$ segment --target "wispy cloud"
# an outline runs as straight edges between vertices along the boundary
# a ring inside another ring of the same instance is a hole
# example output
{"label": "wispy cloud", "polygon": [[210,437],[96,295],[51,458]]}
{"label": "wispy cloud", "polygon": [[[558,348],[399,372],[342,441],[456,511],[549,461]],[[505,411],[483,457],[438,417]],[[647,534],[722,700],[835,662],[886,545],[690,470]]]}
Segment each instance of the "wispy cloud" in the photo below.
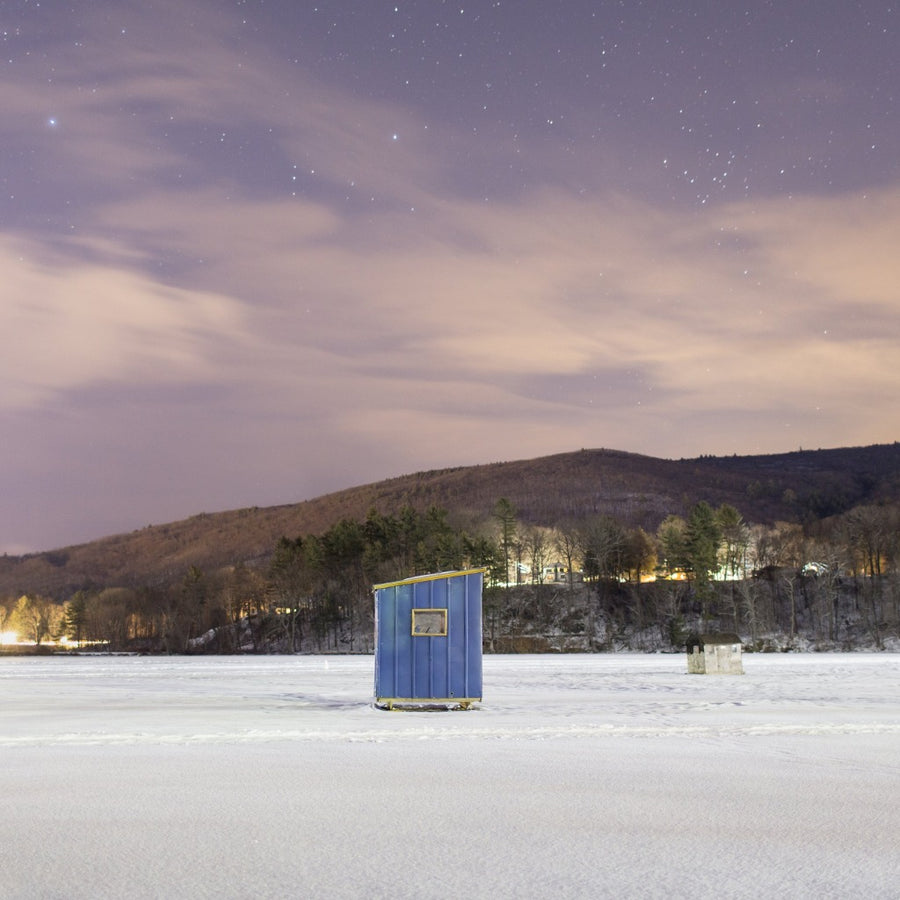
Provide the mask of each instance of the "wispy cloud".
{"label": "wispy cloud", "polygon": [[[660,164],[611,130],[594,164],[578,143],[481,135],[394,97],[375,97],[318,79],[311,64],[268,54],[264,37],[241,33],[234,15],[203,4],[169,7],[172,17],[102,5],[82,41],[55,41],[52,54],[20,58],[0,85],[9,203],[0,238],[0,324],[8,349],[0,359],[0,415],[35,439],[80,446],[75,425],[37,426],[46,413],[77,409],[113,449],[91,449],[105,458],[105,476],[140,471],[161,503],[205,506],[278,499],[285,484],[300,496],[402,471],[602,445],[671,456],[894,440],[900,342],[900,267],[894,247],[900,214],[900,185],[873,183],[866,191],[753,195],[731,202],[687,204],[643,188],[660,183]],[[6,446],[0,458],[11,477],[38,477],[22,446]],[[480,172],[520,171],[529,182],[481,192]],[[819,80],[800,93],[841,99],[839,87]],[[178,467],[196,479],[190,491],[169,481]],[[76,483],[94,491],[100,475],[85,468]],[[214,449],[226,443],[235,451],[218,459]]]}

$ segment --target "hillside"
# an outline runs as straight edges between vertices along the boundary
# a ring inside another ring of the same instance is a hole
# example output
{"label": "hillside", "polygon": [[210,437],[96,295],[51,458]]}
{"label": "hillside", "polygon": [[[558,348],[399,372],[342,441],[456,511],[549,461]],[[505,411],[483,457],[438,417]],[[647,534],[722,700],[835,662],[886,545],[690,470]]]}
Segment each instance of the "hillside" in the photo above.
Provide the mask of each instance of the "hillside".
{"label": "hillside", "polygon": [[522,522],[548,526],[606,512],[626,524],[653,530],[668,513],[683,514],[698,500],[735,506],[749,522],[799,521],[831,515],[861,503],[900,499],[900,442],[889,445],[795,452],[772,455],[666,460],[604,449],[584,450],[533,459],[423,472],[349,489],[294,504],[197,515],[183,521],[154,526],[76,546],[25,556],[0,558],[0,597],[32,592],[63,599],[76,589],[93,585],[165,584],[181,578],[192,565],[209,571],[238,562],[263,565],[280,537],[322,532],[342,518],[364,519],[370,508],[389,514],[408,504],[423,511],[432,505],[447,509],[454,521],[473,525],[489,519],[496,500],[504,496],[513,503]]}

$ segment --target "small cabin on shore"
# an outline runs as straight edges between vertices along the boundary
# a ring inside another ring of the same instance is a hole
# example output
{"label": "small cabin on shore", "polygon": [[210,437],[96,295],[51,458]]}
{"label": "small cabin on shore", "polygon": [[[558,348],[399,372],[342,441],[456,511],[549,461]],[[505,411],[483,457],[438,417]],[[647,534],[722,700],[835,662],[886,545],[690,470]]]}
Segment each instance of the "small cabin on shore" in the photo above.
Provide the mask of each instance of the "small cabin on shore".
{"label": "small cabin on shore", "polygon": [[723,674],[738,675],[743,674],[741,641],[737,634],[729,633],[712,633],[692,636],[687,641],[688,674]]}

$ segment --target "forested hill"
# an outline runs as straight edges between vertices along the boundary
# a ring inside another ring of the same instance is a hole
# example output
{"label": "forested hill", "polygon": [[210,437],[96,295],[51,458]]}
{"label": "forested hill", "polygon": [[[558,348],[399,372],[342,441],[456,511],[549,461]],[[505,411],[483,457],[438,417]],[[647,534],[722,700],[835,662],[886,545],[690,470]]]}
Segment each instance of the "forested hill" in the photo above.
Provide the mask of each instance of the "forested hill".
{"label": "forested hill", "polygon": [[668,460],[603,449],[578,451],[533,459],[423,472],[349,489],[295,504],[196,515],[184,521],[154,526],[76,546],[25,556],[0,558],[0,597],[30,592],[63,598],[74,589],[95,585],[163,585],[181,579],[192,565],[207,571],[241,562],[264,565],[280,537],[322,533],[343,517],[362,521],[371,508],[390,515],[409,505],[423,512],[432,505],[448,510],[451,520],[472,528],[489,521],[496,501],[503,496],[511,501],[523,523],[551,526],[609,513],[628,526],[654,530],[668,514],[684,515],[700,499],[717,506],[728,502],[750,523],[769,524],[778,521],[804,522],[837,514],[860,504],[900,500],[900,442],[891,445],[794,452],[784,454]]}

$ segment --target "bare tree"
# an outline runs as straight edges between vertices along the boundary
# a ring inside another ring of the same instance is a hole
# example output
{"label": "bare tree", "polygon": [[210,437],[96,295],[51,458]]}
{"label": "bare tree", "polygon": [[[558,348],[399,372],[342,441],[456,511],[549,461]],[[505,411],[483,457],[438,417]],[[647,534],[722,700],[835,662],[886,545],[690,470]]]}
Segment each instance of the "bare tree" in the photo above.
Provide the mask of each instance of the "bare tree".
{"label": "bare tree", "polygon": [[573,523],[558,524],[554,531],[554,545],[556,550],[560,555],[565,566],[569,592],[572,592],[574,585],[575,562],[579,554],[579,538],[577,526]]}
{"label": "bare tree", "polygon": [[12,623],[19,636],[38,645],[50,634],[53,601],[40,596],[22,595],[18,600],[11,616]]}
{"label": "bare tree", "polygon": [[733,578],[746,577],[747,571],[747,553],[750,541],[750,534],[749,529],[737,509],[727,504],[723,504],[716,511],[716,519],[720,529],[723,543],[725,573]]}
{"label": "bare tree", "polygon": [[639,527],[626,532],[623,562],[625,571],[638,585],[643,580],[643,576],[651,574],[656,564],[657,554],[656,543],[653,537]]}
{"label": "bare tree", "polygon": [[531,583],[544,584],[544,571],[547,565],[550,547],[550,540],[547,530],[536,526],[525,528],[522,542],[531,571]]}

